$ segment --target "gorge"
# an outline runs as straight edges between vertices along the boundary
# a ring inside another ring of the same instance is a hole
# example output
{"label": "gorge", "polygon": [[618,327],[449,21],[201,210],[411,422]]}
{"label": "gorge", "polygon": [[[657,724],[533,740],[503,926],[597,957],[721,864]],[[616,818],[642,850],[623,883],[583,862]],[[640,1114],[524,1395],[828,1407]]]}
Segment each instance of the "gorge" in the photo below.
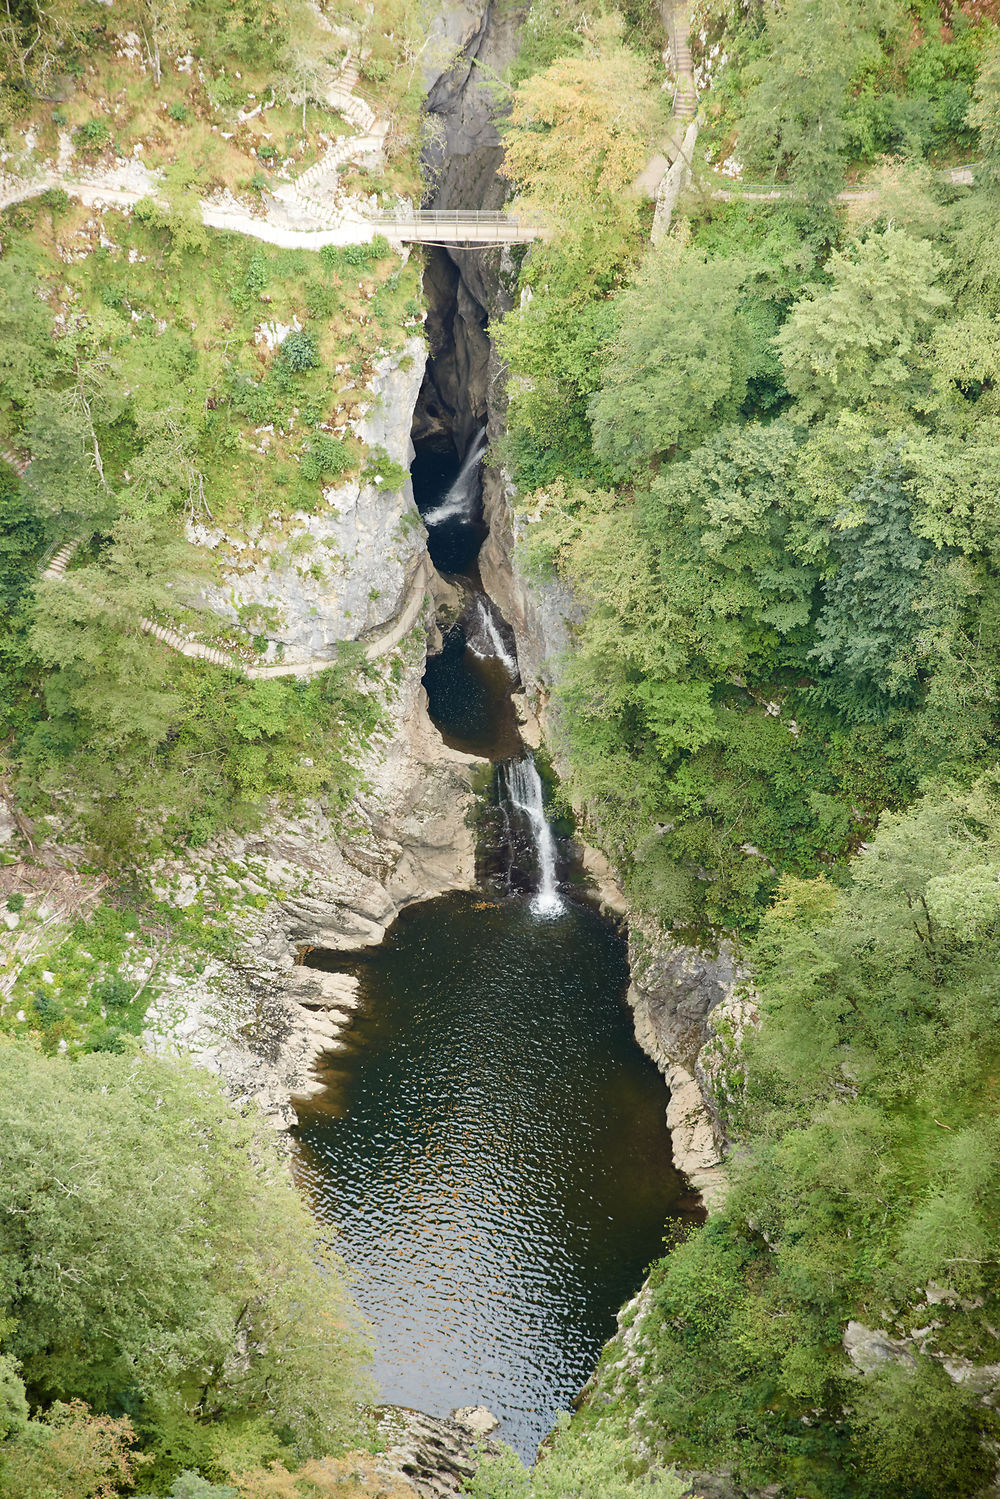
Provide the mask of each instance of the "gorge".
{"label": "gorge", "polygon": [[1000,1491],[1000,503],[1000,0],[694,0],[113,0],[15,0],[0,16],[0,1485],[3,1499],[897,1499],[996,1499]]}
{"label": "gorge", "polygon": [[[477,889],[408,905],[377,946],[355,954],[310,947],[307,967],[357,979],[359,1003],[335,1050],[315,1064],[322,1090],[297,1104],[297,1176],[322,1220],[336,1226],[362,1309],[375,1328],[375,1375],[382,1400],[443,1417],[456,1407],[485,1406],[501,1421],[498,1435],[528,1459],[591,1375],[621,1305],[635,1293],[672,1220],[694,1221],[698,1204],[672,1165],[662,1080],[636,1044],[625,996],[629,981],[626,939],[594,906],[574,844],[553,831],[533,753],[521,740],[511,694],[520,682],[514,635],[481,584],[477,555],[489,533],[481,506],[486,427],[473,427],[477,390],[457,383],[454,344],[437,335],[415,415],[414,495],[447,597],[438,653],[429,655],[424,678],[431,718],[453,750],[487,758],[490,778],[473,813],[478,831]],[[437,305],[439,327],[454,329],[458,308]],[[456,305],[465,283],[430,272],[428,283],[451,285]],[[484,312],[469,317],[483,339]]]}

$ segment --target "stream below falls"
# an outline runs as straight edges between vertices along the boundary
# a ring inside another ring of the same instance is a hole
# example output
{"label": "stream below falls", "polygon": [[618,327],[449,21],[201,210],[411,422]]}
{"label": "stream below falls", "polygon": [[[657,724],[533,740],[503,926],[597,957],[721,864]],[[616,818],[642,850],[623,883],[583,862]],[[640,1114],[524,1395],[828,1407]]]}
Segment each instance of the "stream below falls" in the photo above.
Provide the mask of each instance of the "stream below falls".
{"label": "stream below falls", "polygon": [[518,736],[509,694],[518,680],[513,637],[480,586],[475,559],[484,535],[477,478],[484,442],[474,440],[465,461],[432,452],[414,462],[414,487],[438,570],[461,584],[469,603],[424,677],[432,716],[448,743],[495,760],[493,788],[484,808],[480,888],[413,905],[403,912],[380,947],[356,953],[312,951],[306,962],[359,977],[361,999],[342,1048],[319,1063],[325,1091],[299,1104],[298,1176],[320,1218],[338,1227],[340,1250],[356,1274],[354,1294],[375,1331],[375,1380],[381,1400],[442,1416],[461,1405],[485,1404],[503,1422],[499,1434],[527,1458],[587,1380],[622,1304],[639,1288],[647,1265],[660,1253],[668,1219],[689,1216],[695,1205],[672,1165],[662,1078],[635,1043],[627,1005],[628,956],[623,936],[572,888],[570,847],[549,822],[539,770]]}

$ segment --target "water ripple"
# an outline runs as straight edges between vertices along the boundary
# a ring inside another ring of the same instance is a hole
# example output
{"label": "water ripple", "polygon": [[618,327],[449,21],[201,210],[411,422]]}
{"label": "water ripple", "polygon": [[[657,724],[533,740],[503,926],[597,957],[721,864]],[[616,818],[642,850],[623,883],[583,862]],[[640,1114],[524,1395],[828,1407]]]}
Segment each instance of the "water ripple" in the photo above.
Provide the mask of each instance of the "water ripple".
{"label": "water ripple", "polygon": [[[536,920],[526,899],[484,907],[480,897],[459,894],[405,911],[380,949],[355,961],[364,996],[351,1028],[349,1051],[331,1059],[327,1091],[301,1108],[299,1174],[321,1217],[340,1228],[340,1249],[358,1274],[355,1292],[376,1333],[375,1373],[385,1400],[444,1414],[457,1405],[484,1403],[502,1418],[504,1437],[528,1455],[587,1378],[621,1306],[661,1248],[665,1220],[682,1212],[682,1184],[671,1166],[661,1079],[635,1046],[622,998],[628,972],[622,940],[589,909],[572,905],[556,924]],[[320,966],[344,966],[343,955],[315,955]]]}

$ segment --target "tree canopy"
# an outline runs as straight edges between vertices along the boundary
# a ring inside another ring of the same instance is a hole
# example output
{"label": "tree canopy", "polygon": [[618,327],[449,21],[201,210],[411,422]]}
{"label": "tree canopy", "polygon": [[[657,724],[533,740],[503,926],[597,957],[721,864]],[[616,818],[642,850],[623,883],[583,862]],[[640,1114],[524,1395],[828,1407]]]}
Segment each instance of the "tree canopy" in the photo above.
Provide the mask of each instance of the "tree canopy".
{"label": "tree canopy", "polygon": [[6,1209],[0,1229],[0,1280],[6,1347],[34,1400],[84,1400],[100,1411],[130,1411],[141,1425],[161,1433],[173,1423],[258,1415],[305,1453],[328,1450],[352,1429],[354,1405],[364,1380],[365,1342],[345,1290],[345,1271],[332,1245],[321,1237],[261,1125],[232,1111],[215,1080],[201,1071],[147,1057],[91,1053],[70,1065],[61,1057],[44,1057],[32,1044],[0,1042],[0,1104],[6,1145],[1,1173]]}

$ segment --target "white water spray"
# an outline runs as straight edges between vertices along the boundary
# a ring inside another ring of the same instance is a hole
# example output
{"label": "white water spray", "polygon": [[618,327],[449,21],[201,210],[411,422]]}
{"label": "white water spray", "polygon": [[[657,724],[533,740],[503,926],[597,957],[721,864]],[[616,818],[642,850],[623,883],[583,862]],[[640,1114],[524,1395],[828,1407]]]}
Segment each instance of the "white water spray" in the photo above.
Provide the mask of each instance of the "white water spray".
{"label": "white water spray", "polygon": [[564,910],[564,902],[558,891],[556,878],[557,854],[555,840],[544,809],[542,784],[533,759],[529,753],[523,760],[509,763],[505,766],[507,795],[511,805],[524,816],[530,828],[539,868],[539,883],[538,890],[532,901],[532,909],[538,915],[555,916]]}
{"label": "white water spray", "polygon": [[474,628],[468,639],[469,649],[482,659],[489,658],[496,658],[500,660],[511,677],[516,678],[518,674],[518,667],[516,659],[505,644],[494,617],[490,603],[480,594],[475,602]]}
{"label": "white water spray", "polygon": [[472,505],[478,466],[487,448],[487,436],[485,427],[478,435],[468,452],[454,481],[441,501],[422,517],[427,526],[436,526],[446,521],[460,518],[473,520]]}

